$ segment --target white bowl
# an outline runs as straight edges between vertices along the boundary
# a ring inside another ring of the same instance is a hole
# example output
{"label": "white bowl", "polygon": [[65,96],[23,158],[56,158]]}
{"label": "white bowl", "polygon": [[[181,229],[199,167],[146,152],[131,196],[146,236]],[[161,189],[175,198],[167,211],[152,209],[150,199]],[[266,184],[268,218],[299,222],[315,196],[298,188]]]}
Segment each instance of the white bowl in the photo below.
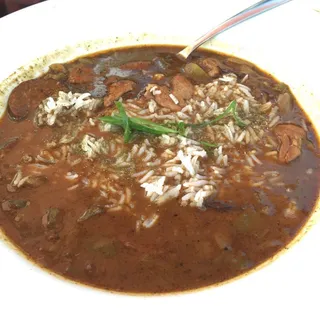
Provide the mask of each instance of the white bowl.
{"label": "white bowl", "polygon": [[[197,318],[238,319],[302,318],[319,319],[317,290],[320,285],[320,265],[318,244],[320,240],[320,223],[316,223],[319,211],[317,206],[316,212],[298,236],[300,240],[273,261],[246,276],[222,285],[188,293],[157,296],[132,296],[107,292],[76,284],[49,274],[23,257],[4,240],[0,242],[0,312],[4,319],[30,318],[35,319],[103,319],[107,318],[168,319],[193,319]],[[158,2],[132,1],[77,1],[73,0],[55,1],[51,0],[15,13],[0,20],[0,112],[3,112],[10,89],[19,81],[33,77],[44,71],[50,63],[67,61],[80,55],[115,47],[146,44],[186,44],[253,1],[197,1],[192,3],[163,0]],[[247,59],[268,71],[280,80],[289,84],[298,99],[315,124],[320,125],[320,90],[319,80],[320,68],[317,33],[320,29],[320,14],[311,6],[317,2],[296,0],[238,26],[221,35],[215,40],[208,43],[206,47]]]}

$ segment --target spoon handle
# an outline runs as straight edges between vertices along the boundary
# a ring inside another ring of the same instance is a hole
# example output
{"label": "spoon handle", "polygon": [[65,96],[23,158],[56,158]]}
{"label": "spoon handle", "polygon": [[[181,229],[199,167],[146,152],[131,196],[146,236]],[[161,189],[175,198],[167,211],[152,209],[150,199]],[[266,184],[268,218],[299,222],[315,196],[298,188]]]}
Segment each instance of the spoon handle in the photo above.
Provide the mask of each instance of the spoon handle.
{"label": "spoon handle", "polygon": [[260,1],[253,5],[245,9],[228,19],[224,22],[211,30],[207,33],[198,39],[192,44],[188,46],[178,53],[177,54],[178,57],[183,60],[186,60],[191,53],[201,45],[207,41],[211,38],[228,29],[259,14],[269,10],[286,3],[293,0],[263,0],[265,1]]}

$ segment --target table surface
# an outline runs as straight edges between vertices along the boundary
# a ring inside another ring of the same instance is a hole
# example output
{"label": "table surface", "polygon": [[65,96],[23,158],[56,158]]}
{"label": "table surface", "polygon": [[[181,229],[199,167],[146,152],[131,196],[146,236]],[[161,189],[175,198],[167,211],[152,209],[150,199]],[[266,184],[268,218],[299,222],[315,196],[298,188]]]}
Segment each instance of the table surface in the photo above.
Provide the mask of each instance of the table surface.
{"label": "table surface", "polygon": [[[10,13],[29,6],[38,2],[46,1],[44,0],[0,0],[0,18]],[[11,8],[8,8],[8,4],[11,3]]]}

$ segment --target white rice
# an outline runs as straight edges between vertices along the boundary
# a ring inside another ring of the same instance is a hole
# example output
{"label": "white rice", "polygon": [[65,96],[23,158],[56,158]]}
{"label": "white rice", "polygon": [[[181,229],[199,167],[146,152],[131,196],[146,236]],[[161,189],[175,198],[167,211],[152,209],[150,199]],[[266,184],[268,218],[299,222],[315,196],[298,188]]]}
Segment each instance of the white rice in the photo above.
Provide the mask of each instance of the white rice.
{"label": "white rice", "polygon": [[[127,114],[132,117],[138,117],[166,123],[170,122],[199,123],[213,119],[224,112],[232,100],[236,100],[239,114],[247,125],[246,129],[240,128],[231,114],[220,122],[206,127],[205,142],[218,143],[218,148],[203,146],[199,141],[173,134],[164,134],[156,138],[148,138],[138,144],[134,144],[131,149],[123,144],[122,138],[103,139],[90,134],[84,134],[81,143],[81,150],[85,153],[74,160],[71,147],[82,128],[94,127],[98,123],[92,114],[98,107],[100,103],[88,94],[60,92],[58,96],[45,99],[37,110],[35,120],[37,125],[65,125],[65,116],[76,117],[81,111],[87,117],[73,136],[66,135],[56,141],[48,153],[38,155],[33,158],[39,161],[64,161],[72,167],[83,161],[105,158],[111,161],[104,168],[104,173],[100,176],[96,173],[84,178],[74,171],[77,167],[60,175],[74,184],[67,189],[71,191],[80,188],[95,188],[101,197],[107,201],[106,207],[110,213],[122,210],[129,212],[134,206],[134,197],[129,187],[122,188],[117,182],[128,176],[140,185],[148,199],[159,206],[175,198],[181,205],[202,208],[206,197],[213,196],[222,188],[230,187],[234,183],[245,181],[256,187],[266,188],[273,184],[281,186],[283,178],[276,172],[268,171],[257,177],[256,173],[262,162],[259,158],[266,156],[277,157],[278,142],[265,132],[280,122],[279,108],[271,101],[262,104],[253,97],[251,89],[243,84],[249,78],[246,74],[240,82],[235,74],[229,73],[205,85],[201,84],[194,86],[195,94],[179,112],[173,112],[157,104],[156,99],[151,99],[143,105],[135,105],[135,99],[124,101]],[[143,228],[150,228],[159,220],[159,215],[151,213],[150,217],[138,219],[136,225],[137,233]],[[18,170],[10,185],[15,188],[23,186],[28,179],[30,172]],[[100,131],[113,133],[123,129],[107,124],[100,124]],[[256,123],[253,117],[255,113],[264,115],[266,119],[265,124]],[[158,85],[146,88],[154,96],[161,94]],[[192,136],[197,130],[189,126],[186,130],[187,136]],[[172,93],[168,96],[175,104],[179,104],[179,99]],[[283,215],[293,215],[294,209],[292,205]],[[154,145],[163,149],[159,155]],[[264,146],[270,150],[263,154]],[[311,168],[306,174],[312,174]]]}
{"label": "white rice", "polygon": [[140,184],[142,184],[148,180],[154,173],[154,170],[151,170],[145,174],[139,181]]}

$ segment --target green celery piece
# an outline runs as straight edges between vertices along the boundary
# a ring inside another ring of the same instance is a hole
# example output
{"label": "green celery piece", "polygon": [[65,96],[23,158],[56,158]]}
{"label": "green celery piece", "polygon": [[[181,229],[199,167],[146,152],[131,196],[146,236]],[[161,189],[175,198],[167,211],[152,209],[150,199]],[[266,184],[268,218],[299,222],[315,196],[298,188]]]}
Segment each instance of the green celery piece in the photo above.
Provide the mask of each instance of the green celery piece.
{"label": "green celery piece", "polygon": [[207,83],[211,81],[212,81],[212,79],[207,72],[204,71],[198,64],[194,63],[187,63],[184,68],[184,72],[188,77],[192,79],[198,83]]}

